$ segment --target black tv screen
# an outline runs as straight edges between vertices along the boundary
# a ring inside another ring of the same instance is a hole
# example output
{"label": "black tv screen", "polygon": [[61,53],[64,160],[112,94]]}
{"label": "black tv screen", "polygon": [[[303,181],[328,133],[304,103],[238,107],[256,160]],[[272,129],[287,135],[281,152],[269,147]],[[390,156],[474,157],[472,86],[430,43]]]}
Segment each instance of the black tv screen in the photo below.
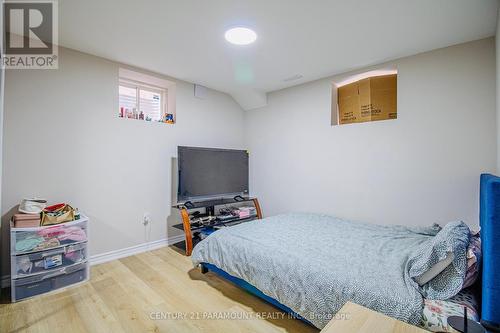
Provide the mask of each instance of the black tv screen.
{"label": "black tv screen", "polygon": [[248,177],[249,172],[248,161],[248,152],[244,150],[236,150],[192,147],[178,146],[178,172],[179,176],[178,189],[178,201],[191,200],[206,197],[221,197],[249,194]]}

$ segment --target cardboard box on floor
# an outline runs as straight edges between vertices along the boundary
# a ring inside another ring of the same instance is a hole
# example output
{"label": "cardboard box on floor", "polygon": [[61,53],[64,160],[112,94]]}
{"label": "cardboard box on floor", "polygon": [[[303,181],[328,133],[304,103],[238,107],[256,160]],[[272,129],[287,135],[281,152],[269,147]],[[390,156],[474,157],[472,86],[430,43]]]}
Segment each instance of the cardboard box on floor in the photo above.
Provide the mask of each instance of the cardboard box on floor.
{"label": "cardboard box on floor", "polygon": [[339,87],[337,91],[338,115],[338,123],[343,124],[356,123],[392,119],[397,119],[397,74],[378,76],[364,79]]}

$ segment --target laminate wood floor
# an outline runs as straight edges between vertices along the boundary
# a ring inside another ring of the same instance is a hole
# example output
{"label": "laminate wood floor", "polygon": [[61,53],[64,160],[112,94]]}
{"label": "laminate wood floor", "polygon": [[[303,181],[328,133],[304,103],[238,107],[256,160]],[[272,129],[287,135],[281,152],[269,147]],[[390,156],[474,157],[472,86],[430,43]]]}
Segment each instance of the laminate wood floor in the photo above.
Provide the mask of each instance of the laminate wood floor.
{"label": "laminate wood floor", "polygon": [[190,259],[171,248],[167,247],[91,267],[91,278],[89,282],[17,303],[13,304],[0,304],[0,332],[72,333],[77,332],[209,332],[318,332],[318,330],[300,321],[288,317],[282,312],[258,298],[242,290],[211,272],[204,275],[192,266]]}

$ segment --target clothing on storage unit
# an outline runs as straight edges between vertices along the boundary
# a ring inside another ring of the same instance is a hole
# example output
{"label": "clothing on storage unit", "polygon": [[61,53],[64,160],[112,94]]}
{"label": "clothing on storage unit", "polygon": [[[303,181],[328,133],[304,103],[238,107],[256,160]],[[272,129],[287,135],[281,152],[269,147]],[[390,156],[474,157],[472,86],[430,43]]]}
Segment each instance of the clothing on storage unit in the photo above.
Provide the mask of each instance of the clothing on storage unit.
{"label": "clothing on storage unit", "polygon": [[17,252],[27,252],[44,250],[62,245],[85,241],[88,239],[85,230],[78,226],[66,226],[62,224],[60,226],[45,228],[35,232],[27,232],[19,236],[16,243],[15,248]]}

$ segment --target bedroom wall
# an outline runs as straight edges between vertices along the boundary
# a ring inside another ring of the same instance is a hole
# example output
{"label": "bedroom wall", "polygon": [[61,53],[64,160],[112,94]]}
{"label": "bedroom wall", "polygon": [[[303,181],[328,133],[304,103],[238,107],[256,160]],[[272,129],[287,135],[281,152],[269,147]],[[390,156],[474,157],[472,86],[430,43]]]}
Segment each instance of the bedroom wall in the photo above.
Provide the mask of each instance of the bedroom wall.
{"label": "bedroom wall", "polygon": [[[245,113],[246,143],[250,151],[251,191],[260,198],[266,216],[293,211],[323,212],[344,218],[384,224],[411,224],[424,225],[460,219],[476,226],[478,217],[478,181],[480,172],[494,172],[497,164],[495,94],[495,46],[493,38],[481,40],[400,59],[392,62],[270,93],[268,97],[268,106]],[[398,71],[398,120],[336,126],[330,126],[331,83],[353,74],[382,67],[396,67]]]}
{"label": "bedroom wall", "polygon": [[[4,90],[5,70],[2,66],[0,69],[0,190],[2,183],[2,164],[1,166],[3,147],[2,143],[3,139],[3,125],[4,103]],[[0,26],[3,30],[3,0],[0,3]],[[0,38],[0,50],[3,50],[3,38]],[[1,200],[1,189],[0,192],[0,212],[2,211]]]}
{"label": "bedroom wall", "polygon": [[[1,190],[2,184],[2,179],[3,169],[1,161],[3,161],[3,135],[4,133],[3,128],[4,106],[5,75],[5,70],[2,66],[0,69],[0,188]],[[2,249],[6,247],[4,243],[5,238],[3,237],[2,228],[2,223],[0,218],[0,277],[0,288],[3,284],[3,278],[1,278],[1,275],[3,271],[3,267],[6,267],[8,263],[8,260],[5,260]],[[0,26],[3,30],[3,1],[0,1]],[[0,212],[2,212],[2,195],[0,190]],[[0,38],[0,50],[3,50],[3,38]]]}
{"label": "bedroom wall", "polygon": [[[53,202],[69,202],[91,217],[90,251],[92,255],[104,253],[174,236],[177,229],[167,229],[167,217],[171,214],[172,194],[172,167],[177,145],[243,148],[243,111],[229,95],[209,89],[205,99],[194,98],[193,84],[176,80],[177,123],[173,125],[118,119],[118,63],[63,48],[60,53],[59,70],[11,70],[6,73],[3,177],[3,202],[4,228],[10,211],[25,196],[37,196],[46,198]],[[142,225],[144,212],[150,213],[152,222],[150,230]],[[3,253],[8,255],[8,241],[2,241]]]}

